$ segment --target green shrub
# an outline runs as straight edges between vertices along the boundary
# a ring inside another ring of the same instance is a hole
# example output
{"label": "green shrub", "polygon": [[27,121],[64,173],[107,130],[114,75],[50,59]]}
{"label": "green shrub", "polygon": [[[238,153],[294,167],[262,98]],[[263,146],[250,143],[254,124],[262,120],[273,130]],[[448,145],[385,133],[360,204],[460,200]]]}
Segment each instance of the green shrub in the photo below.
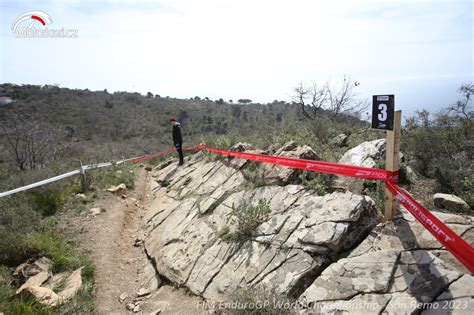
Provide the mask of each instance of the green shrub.
{"label": "green shrub", "polygon": [[20,297],[12,298],[9,302],[4,309],[5,315],[16,314],[26,314],[45,315],[58,314],[58,312],[53,309],[47,307],[43,305],[29,297],[18,296]]}
{"label": "green shrub", "polygon": [[23,194],[19,193],[11,196],[0,198],[0,227],[2,227],[8,232],[28,233],[37,227],[41,219],[41,214],[35,211],[35,206],[29,194]]}
{"label": "green shrub", "polygon": [[[437,191],[465,195],[466,188],[464,180],[472,174],[473,160],[472,136],[474,133],[473,112],[469,110],[469,95],[472,94],[472,85],[464,86],[471,91],[460,89],[465,99],[456,103],[457,105],[440,111],[434,115],[426,111],[420,111],[407,119],[404,130],[404,136],[401,143],[403,152],[410,156],[411,164],[419,174],[432,179],[436,179],[438,183]],[[462,112],[455,106],[466,106]]]}
{"label": "green shrub", "polygon": [[237,229],[236,231],[231,233],[225,228],[220,232],[222,239],[239,242],[244,242],[249,240],[259,225],[266,221],[270,218],[271,209],[268,203],[265,199],[259,200],[257,205],[253,205],[248,203],[241,203],[236,207],[232,204],[232,210],[229,217],[229,220],[232,225],[236,225]]}
{"label": "green shrub", "polygon": [[[205,143],[207,146],[225,150],[228,150],[231,146],[233,142],[228,136],[224,136],[220,135],[222,136],[210,136],[204,137],[201,139],[201,143]],[[208,160],[212,160],[213,161],[218,160],[222,160],[226,158],[224,155],[218,154],[205,150],[204,149],[204,154]]]}
{"label": "green shrub", "polygon": [[133,170],[136,166],[132,166],[124,164],[120,164],[118,165],[114,165],[111,167],[93,171],[89,172],[89,176],[93,176],[93,182],[100,188],[108,188],[112,186],[116,186],[122,183],[126,185],[128,189],[134,189],[135,185],[135,174]]}
{"label": "green shrub", "polygon": [[470,175],[464,178],[464,183],[462,192],[460,193],[460,197],[464,199],[473,210],[474,208],[474,172],[471,172]]}
{"label": "green shrub", "polygon": [[320,173],[313,172],[304,170],[299,176],[299,180],[301,181],[301,185],[305,186],[307,188],[312,189],[317,192],[318,195],[324,195],[332,191],[331,186],[335,176],[330,174]]}
{"label": "green shrub", "polygon": [[385,183],[382,181],[378,181],[366,180],[364,184],[366,195],[370,197],[375,203],[376,208],[383,214],[384,213],[385,205]]}
{"label": "green shrub", "polygon": [[10,284],[12,271],[11,269],[5,266],[0,266],[0,312],[5,309],[9,300],[13,295],[14,291]]}
{"label": "green shrub", "polygon": [[0,198],[0,264],[11,267],[15,267],[29,258],[31,253],[25,243],[25,235],[39,229],[42,223],[41,214],[36,211],[34,202],[31,199],[29,194],[21,194]]}
{"label": "green shrub", "polygon": [[36,206],[36,209],[45,216],[50,216],[61,210],[65,204],[67,199],[67,193],[63,190],[56,189],[51,186],[45,186],[35,191],[31,192],[32,198]]}
{"label": "green shrub", "polygon": [[51,259],[53,263],[52,272],[54,273],[76,269],[87,263],[86,259],[75,252],[71,246],[66,243],[59,237],[52,232],[43,234],[37,233],[29,234],[26,239],[31,251],[36,253],[37,256],[45,256]]}
{"label": "green shrub", "polygon": [[6,231],[4,227],[0,226],[0,264],[5,265],[11,267],[15,267],[24,262],[32,256],[34,252],[28,245],[26,241],[25,236],[21,233],[14,233]]}
{"label": "green shrub", "polygon": [[290,307],[296,305],[295,301],[282,294],[278,294],[273,290],[268,289],[261,285],[250,288],[241,288],[235,291],[232,297],[232,303],[238,306],[229,310],[229,314],[236,315],[274,315],[296,314],[295,308]]}

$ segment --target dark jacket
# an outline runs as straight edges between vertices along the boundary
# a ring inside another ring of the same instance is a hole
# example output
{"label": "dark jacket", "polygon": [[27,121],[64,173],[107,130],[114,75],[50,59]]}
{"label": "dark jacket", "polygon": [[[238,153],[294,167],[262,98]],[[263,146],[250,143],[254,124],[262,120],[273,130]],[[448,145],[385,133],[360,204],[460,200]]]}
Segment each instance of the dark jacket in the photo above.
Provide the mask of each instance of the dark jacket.
{"label": "dark jacket", "polygon": [[183,140],[182,141],[181,128],[180,123],[177,123],[172,126],[172,131],[173,141],[175,145],[178,144],[182,144]]}

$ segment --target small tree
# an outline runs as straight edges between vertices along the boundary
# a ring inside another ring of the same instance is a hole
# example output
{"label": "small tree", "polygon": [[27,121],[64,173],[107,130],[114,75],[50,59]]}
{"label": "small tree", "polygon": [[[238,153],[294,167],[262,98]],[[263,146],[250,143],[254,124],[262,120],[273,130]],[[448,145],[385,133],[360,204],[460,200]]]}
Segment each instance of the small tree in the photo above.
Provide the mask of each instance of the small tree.
{"label": "small tree", "polygon": [[467,84],[464,84],[460,87],[458,91],[462,96],[463,98],[448,108],[448,110],[456,114],[461,117],[461,119],[469,120],[470,121],[474,115],[474,111],[468,109],[469,104],[471,95],[474,94],[474,85],[471,83]]}
{"label": "small tree", "polygon": [[248,99],[240,99],[239,98],[238,103],[243,104],[247,104],[252,103],[252,100]]}
{"label": "small tree", "polygon": [[342,81],[338,86],[334,86],[327,82],[322,85],[314,83],[310,86],[308,86],[301,82],[294,90],[294,94],[293,99],[295,103],[299,105],[302,112],[305,117],[311,120],[315,120],[324,110],[329,112],[329,116],[331,120],[335,120],[342,115],[356,115],[358,114],[367,107],[367,102],[357,99],[354,89],[360,83],[352,81],[350,77],[344,76]]}
{"label": "small tree", "polygon": [[18,112],[11,112],[0,121],[0,129],[7,140],[12,158],[14,163],[20,170],[35,169],[53,159],[57,157],[61,148],[60,141],[61,135],[64,131],[39,122],[31,116]]}

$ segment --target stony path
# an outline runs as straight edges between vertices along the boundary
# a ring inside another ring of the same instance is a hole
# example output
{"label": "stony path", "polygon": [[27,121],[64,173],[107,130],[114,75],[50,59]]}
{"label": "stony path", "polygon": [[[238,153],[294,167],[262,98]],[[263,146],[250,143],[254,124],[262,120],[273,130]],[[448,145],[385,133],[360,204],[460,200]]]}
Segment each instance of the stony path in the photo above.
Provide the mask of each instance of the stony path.
{"label": "stony path", "polygon": [[[188,295],[183,289],[178,289],[161,282],[155,275],[154,271],[145,254],[141,242],[142,237],[141,220],[145,213],[148,202],[148,184],[149,176],[147,171],[140,169],[137,173],[135,185],[135,190],[126,192],[127,197],[115,196],[111,194],[99,199],[92,207],[102,208],[106,210],[95,217],[88,217],[81,223],[83,232],[82,245],[89,252],[89,256],[96,268],[96,296],[97,310],[99,314],[154,314],[161,310],[160,314],[185,314],[195,313],[201,299]],[[145,296],[137,296],[140,289]]]}

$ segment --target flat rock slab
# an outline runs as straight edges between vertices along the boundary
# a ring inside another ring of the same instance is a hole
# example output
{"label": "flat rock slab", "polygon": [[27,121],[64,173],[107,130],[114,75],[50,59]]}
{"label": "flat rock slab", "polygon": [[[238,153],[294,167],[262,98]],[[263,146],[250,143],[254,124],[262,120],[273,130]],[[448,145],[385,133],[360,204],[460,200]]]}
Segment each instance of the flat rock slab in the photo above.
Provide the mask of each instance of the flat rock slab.
{"label": "flat rock slab", "polygon": [[[381,218],[368,197],[339,192],[319,197],[315,192],[298,185],[276,186],[265,186],[252,189],[247,188],[241,171],[225,165],[226,161],[210,161],[200,160],[178,170],[173,164],[151,174],[156,182],[167,181],[166,187],[152,184],[153,198],[149,212],[145,217],[147,234],[145,241],[145,249],[154,262],[159,273],[176,284],[186,286],[192,293],[214,300],[227,300],[238,288],[262,285],[273,288],[276,292],[291,295],[299,295],[338,254],[352,247],[363,239]],[[236,231],[237,225],[231,220],[232,209],[242,204],[256,206],[263,199],[271,209],[268,219],[257,228],[249,239],[241,242],[225,241],[221,235],[226,228],[229,234]],[[309,152],[307,148],[293,147],[289,144],[280,155]]]}

